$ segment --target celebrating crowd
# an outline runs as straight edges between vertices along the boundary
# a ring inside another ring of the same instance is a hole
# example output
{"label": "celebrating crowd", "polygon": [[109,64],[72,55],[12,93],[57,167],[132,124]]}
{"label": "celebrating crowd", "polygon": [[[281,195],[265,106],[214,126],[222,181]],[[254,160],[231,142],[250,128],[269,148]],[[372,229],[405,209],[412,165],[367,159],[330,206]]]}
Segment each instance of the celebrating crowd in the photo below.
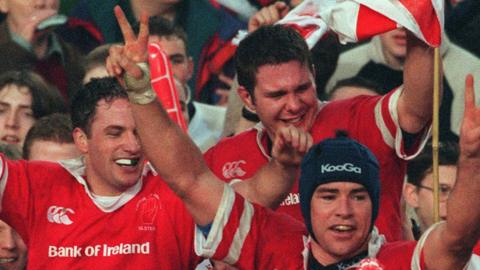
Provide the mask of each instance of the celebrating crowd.
{"label": "celebrating crowd", "polygon": [[[340,46],[334,29],[311,46],[298,25],[276,24],[303,1],[149,0],[114,1],[0,0],[0,53],[4,56],[0,71],[0,269],[392,269],[480,269],[480,211],[475,207],[480,188],[480,63],[471,44],[453,43],[462,36],[441,32],[439,81],[440,119],[439,165],[433,165],[431,134],[434,102],[435,51],[420,35],[403,27],[375,36],[361,46]],[[166,56],[161,71],[169,82],[158,89],[150,44],[157,44]],[[446,2],[447,27],[453,16],[474,1]],[[161,94],[173,93],[173,107],[189,128],[183,130],[171,117],[172,111]],[[439,169],[439,223],[434,214],[435,170]],[[232,40],[239,29],[250,31],[236,46]],[[471,10],[472,22],[480,16]]]}

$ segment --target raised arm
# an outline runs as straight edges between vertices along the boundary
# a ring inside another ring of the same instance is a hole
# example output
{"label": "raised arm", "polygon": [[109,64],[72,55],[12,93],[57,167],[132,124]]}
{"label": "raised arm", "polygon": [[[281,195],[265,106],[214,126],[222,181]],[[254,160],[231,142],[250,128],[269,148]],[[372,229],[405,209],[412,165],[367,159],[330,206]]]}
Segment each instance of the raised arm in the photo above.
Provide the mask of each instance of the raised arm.
{"label": "raised arm", "polygon": [[433,88],[434,48],[430,47],[415,37],[414,35],[407,31],[407,53],[404,65],[403,75],[404,89],[399,99],[397,108],[400,127],[405,131],[409,133],[417,133],[423,129],[432,119],[433,103]]}
{"label": "raised arm", "polygon": [[473,77],[469,75],[466,80],[465,105],[464,118],[462,123],[460,137],[460,154],[458,164],[456,184],[448,201],[448,211],[447,222],[437,227],[428,238],[424,248],[425,262],[428,269],[461,269],[470,257],[474,246],[480,238],[480,210],[478,207],[478,196],[480,193],[480,107],[475,106],[473,86]]}
{"label": "raised arm", "polygon": [[[208,168],[204,163],[202,154],[189,138],[176,124],[172,122],[163,108],[154,95],[150,83],[148,69],[141,69],[136,63],[145,63],[147,56],[148,24],[147,16],[142,16],[140,22],[140,31],[137,38],[133,32],[120,8],[116,7],[115,12],[125,40],[125,45],[113,47],[107,60],[107,68],[110,74],[117,76],[122,84],[126,87],[131,103],[133,113],[137,126],[137,130],[144,152],[162,178],[170,187],[185,203],[197,224],[202,225],[209,224],[214,218],[222,197],[225,184],[218,179]],[[275,155],[271,162],[257,173],[250,181],[250,185],[256,187],[255,181],[269,181],[273,178],[284,179],[288,183],[292,183],[296,173],[295,167],[299,164],[301,158],[311,144],[311,138],[304,137],[304,133],[288,130],[274,140],[274,149]],[[248,198],[253,198],[259,194],[254,191],[249,193]],[[121,79],[126,76],[126,80]]]}

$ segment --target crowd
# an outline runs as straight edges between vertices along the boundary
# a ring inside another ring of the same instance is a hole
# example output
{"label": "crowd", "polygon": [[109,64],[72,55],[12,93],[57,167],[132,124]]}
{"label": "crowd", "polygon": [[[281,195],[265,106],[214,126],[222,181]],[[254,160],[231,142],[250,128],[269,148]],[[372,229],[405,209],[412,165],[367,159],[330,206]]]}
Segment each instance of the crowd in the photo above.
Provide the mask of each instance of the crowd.
{"label": "crowd", "polygon": [[[297,28],[275,24],[303,1],[247,0],[132,0],[128,1],[46,0],[0,0],[0,120],[0,269],[392,269],[480,269],[480,211],[475,207],[480,188],[480,75],[479,43],[467,38],[478,36],[478,9],[475,0],[447,1],[440,56],[441,62],[439,172],[439,222],[435,222],[432,141],[434,49],[403,27],[384,33],[359,44],[341,45],[332,31],[310,49]],[[148,61],[150,43],[159,44],[169,61],[178,102],[188,129],[185,133],[170,117],[151,85]],[[238,29],[250,32],[237,46],[232,43]]]}

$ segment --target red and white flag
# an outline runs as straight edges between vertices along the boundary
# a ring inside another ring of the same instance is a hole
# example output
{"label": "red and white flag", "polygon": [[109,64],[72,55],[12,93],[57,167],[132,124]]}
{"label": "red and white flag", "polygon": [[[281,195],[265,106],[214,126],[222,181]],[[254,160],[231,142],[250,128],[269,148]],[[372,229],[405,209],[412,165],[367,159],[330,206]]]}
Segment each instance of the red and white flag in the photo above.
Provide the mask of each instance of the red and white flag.
{"label": "red and white flag", "polygon": [[301,4],[291,11],[278,23],[294,27],[304,36],[310,48],[329,30],[336,32],[342,43],[359,41],[403,26],[426,43],[433,47],[439,47],[443,30],[444,16],[443,0],[304,0]]}

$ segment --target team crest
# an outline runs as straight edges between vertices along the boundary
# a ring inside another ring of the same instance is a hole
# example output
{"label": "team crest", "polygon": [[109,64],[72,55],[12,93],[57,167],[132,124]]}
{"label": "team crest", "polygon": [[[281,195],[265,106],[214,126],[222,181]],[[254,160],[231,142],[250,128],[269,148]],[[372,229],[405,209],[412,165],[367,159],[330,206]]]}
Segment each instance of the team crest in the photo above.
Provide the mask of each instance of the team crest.
{"label": "team crest", "polygon": [[137,219],[139,223],[138,229],[142,231],[156,231],[155,221],[157,213],[160,207],[161,207],[159,197],[157,194],[151,194],[143,197],[137,202],[136,208],[137,214]]}

